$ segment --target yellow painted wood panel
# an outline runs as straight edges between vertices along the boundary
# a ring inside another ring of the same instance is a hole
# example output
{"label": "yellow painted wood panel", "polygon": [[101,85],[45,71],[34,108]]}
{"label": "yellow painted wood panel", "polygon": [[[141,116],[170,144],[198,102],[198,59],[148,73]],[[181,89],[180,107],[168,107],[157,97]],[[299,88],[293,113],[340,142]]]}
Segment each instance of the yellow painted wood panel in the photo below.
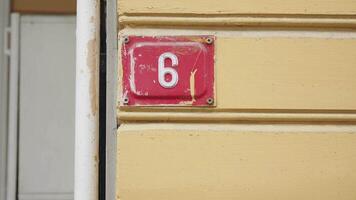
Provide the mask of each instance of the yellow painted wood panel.
{"label": "yellow painted wood panel", "polygon": [[356,14],[356,0],[274,0],[193,0],[119,0],[119,13],[122,14],[170,14],[168,15],[177,14],[259,14],[257,15],[266,14],[297,14],[320,15],[351,15]]}
{"label": "yellow painted wood panel", "polygon": [[[216,99],[217,107],[211,110],[311,110],[340,110],[356,111],[356,38],[328,37],[307,37],[302,35],[298,36],[276,36],[272,37],[256,36],[226,36],[217,34],[215,63],[216,83]],[[143,34],[138,31],[129,34]],[[209,34],[203,32],[199,34]]]}
{"label": "yellow painted wood panel", "polygon": [[277,126],[267,125],[220,125],[206,124],[202,125],[174,124],[124,124],[119,129],[118,140],[117,199],[124,200],[174,200],[178,199],[193,200],[230,200],[235,199],[258,200],[352,200],[356,199],[356,175],[355,171],[356,161],[356,130],[354,126],[318,126],[284,125]]}
{"label": "yellow painted wood panel", "polygon": [[336,110],[356,110],[356,39],[307,38],[240,38],[236,37],[226,38],[222,37],[217,39],[216,48],[217,100],[218,108],[223,109],[313,109]]}

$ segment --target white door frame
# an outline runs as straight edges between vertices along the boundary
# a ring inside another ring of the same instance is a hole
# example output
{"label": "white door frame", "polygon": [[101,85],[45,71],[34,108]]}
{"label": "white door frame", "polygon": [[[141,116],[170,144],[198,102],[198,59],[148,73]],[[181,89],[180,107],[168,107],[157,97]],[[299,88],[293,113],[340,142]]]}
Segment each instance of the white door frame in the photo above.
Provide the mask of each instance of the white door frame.
{"label": "white door frame", "polygon": [[5,40],[6,32],[6,28],[9,24],[10,0],[0,0],[0,200],[5,200],[6,194],[6,180],[7,158],[7,133],[8,113],[7,115],[8,109],[8,60],[5,54],[5,50],[7,44]]}
{"label": "white door frame", "polygon": [[20,28],[20,15],[17,13],[11,13],[11,26],[8,30],[10,34],[10,48],[7,54],[10,56],[9,79],[9,89],[8,96],[9,94],[8,111],[8,133],[7,164],[7,184],[6,182],[7,189],[6,196],[6,200],[17,200],[17,171],[18,149],[18,110],[19,88],[19,56]]}

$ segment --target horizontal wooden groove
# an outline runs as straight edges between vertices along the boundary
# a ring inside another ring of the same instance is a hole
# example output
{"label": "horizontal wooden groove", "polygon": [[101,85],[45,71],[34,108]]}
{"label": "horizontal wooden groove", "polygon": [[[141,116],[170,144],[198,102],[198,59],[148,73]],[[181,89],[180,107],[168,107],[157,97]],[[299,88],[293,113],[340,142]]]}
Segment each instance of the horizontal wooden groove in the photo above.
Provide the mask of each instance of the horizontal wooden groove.
{"label": "horizontal wooden groove", "polygon": [[356,114],[345,113],[341,114],[333,113],[334,114],[318,113],[240,113],[218,112],[207,113],[205,112],[189,112],[191,113],[183,112],[119,112],[118,120],[121,122],[134,122],[141,121],[154,122],[158,121],[171,122],[217,122],[221,123],[226,122],[278,122],[297,123],[302,122],[311,123],[315,122],[320,123],[356,123]]}
{"label": "horizontal wooden groove", "polygon": [[121,26],[192,26],[205,27],[209,26],[229,28],[230,27],[272,27],[309,28],[349,28],[351,29],[356,28],[356,18],[342,18],[334,17],[336,18],[316,17],[281,17],[277,16],[273,17],[254,16],[250,17],[246,16],[218,17],[191,17],[169,16],[119,16],[119,22]]}

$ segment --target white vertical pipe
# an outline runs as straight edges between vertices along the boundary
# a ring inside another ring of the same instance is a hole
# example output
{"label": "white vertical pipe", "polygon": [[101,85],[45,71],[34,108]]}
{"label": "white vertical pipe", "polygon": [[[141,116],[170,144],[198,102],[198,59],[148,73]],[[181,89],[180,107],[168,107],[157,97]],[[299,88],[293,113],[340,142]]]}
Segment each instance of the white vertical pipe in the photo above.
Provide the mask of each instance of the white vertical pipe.
{"label": "white vertical pipe", "polygon": [[19,88],[19,57],[20,17],[18,13],[13,13],[15,14],[11,14],[11,29],[10,27],[11,38],[10,40],[11,48],[9,52],[10,58],[9,81],[9,91],[8,130],[8,152],[7,159],[7,185],[6,200],[17,200],[17,165],[18,143],[18,110]]}
{"label": "white vertical pipe", "polygon": [[77,31],[76,40],[77,38],[76,51],[76,112],[75,162],[75,200],[98,200],[98,165],[99,159],[98,155],[99,133],[99,49],[100,35],[100,7],[99,0],[77,0]]}

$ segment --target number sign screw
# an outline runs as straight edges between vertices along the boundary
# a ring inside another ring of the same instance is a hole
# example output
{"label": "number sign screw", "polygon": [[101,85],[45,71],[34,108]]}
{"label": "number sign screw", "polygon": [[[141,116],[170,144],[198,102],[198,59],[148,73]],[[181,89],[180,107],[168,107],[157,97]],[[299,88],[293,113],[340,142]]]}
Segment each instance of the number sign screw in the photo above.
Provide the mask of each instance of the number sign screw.
{"label": "number sign screw", "polygon": [[127,44],[131,41],[130,40],[128,36],[125,36],[124,39],[124,43]]}
{"label": "number sign screw", "polygon": [[129,99],[127,97],[123,99],[124,106],[125,104],[126,106],[129,102]]}
{"label": "number sign screw", "polygon": [[209,105],[213,105],[214,103],[214,99],[212,98],[208,98],[207,101],[208,106]]}
{"label": "number sign screw", "polygon": [[212,44],[214,42],[213,38],[206,38],[206,43],[208,44]]}

